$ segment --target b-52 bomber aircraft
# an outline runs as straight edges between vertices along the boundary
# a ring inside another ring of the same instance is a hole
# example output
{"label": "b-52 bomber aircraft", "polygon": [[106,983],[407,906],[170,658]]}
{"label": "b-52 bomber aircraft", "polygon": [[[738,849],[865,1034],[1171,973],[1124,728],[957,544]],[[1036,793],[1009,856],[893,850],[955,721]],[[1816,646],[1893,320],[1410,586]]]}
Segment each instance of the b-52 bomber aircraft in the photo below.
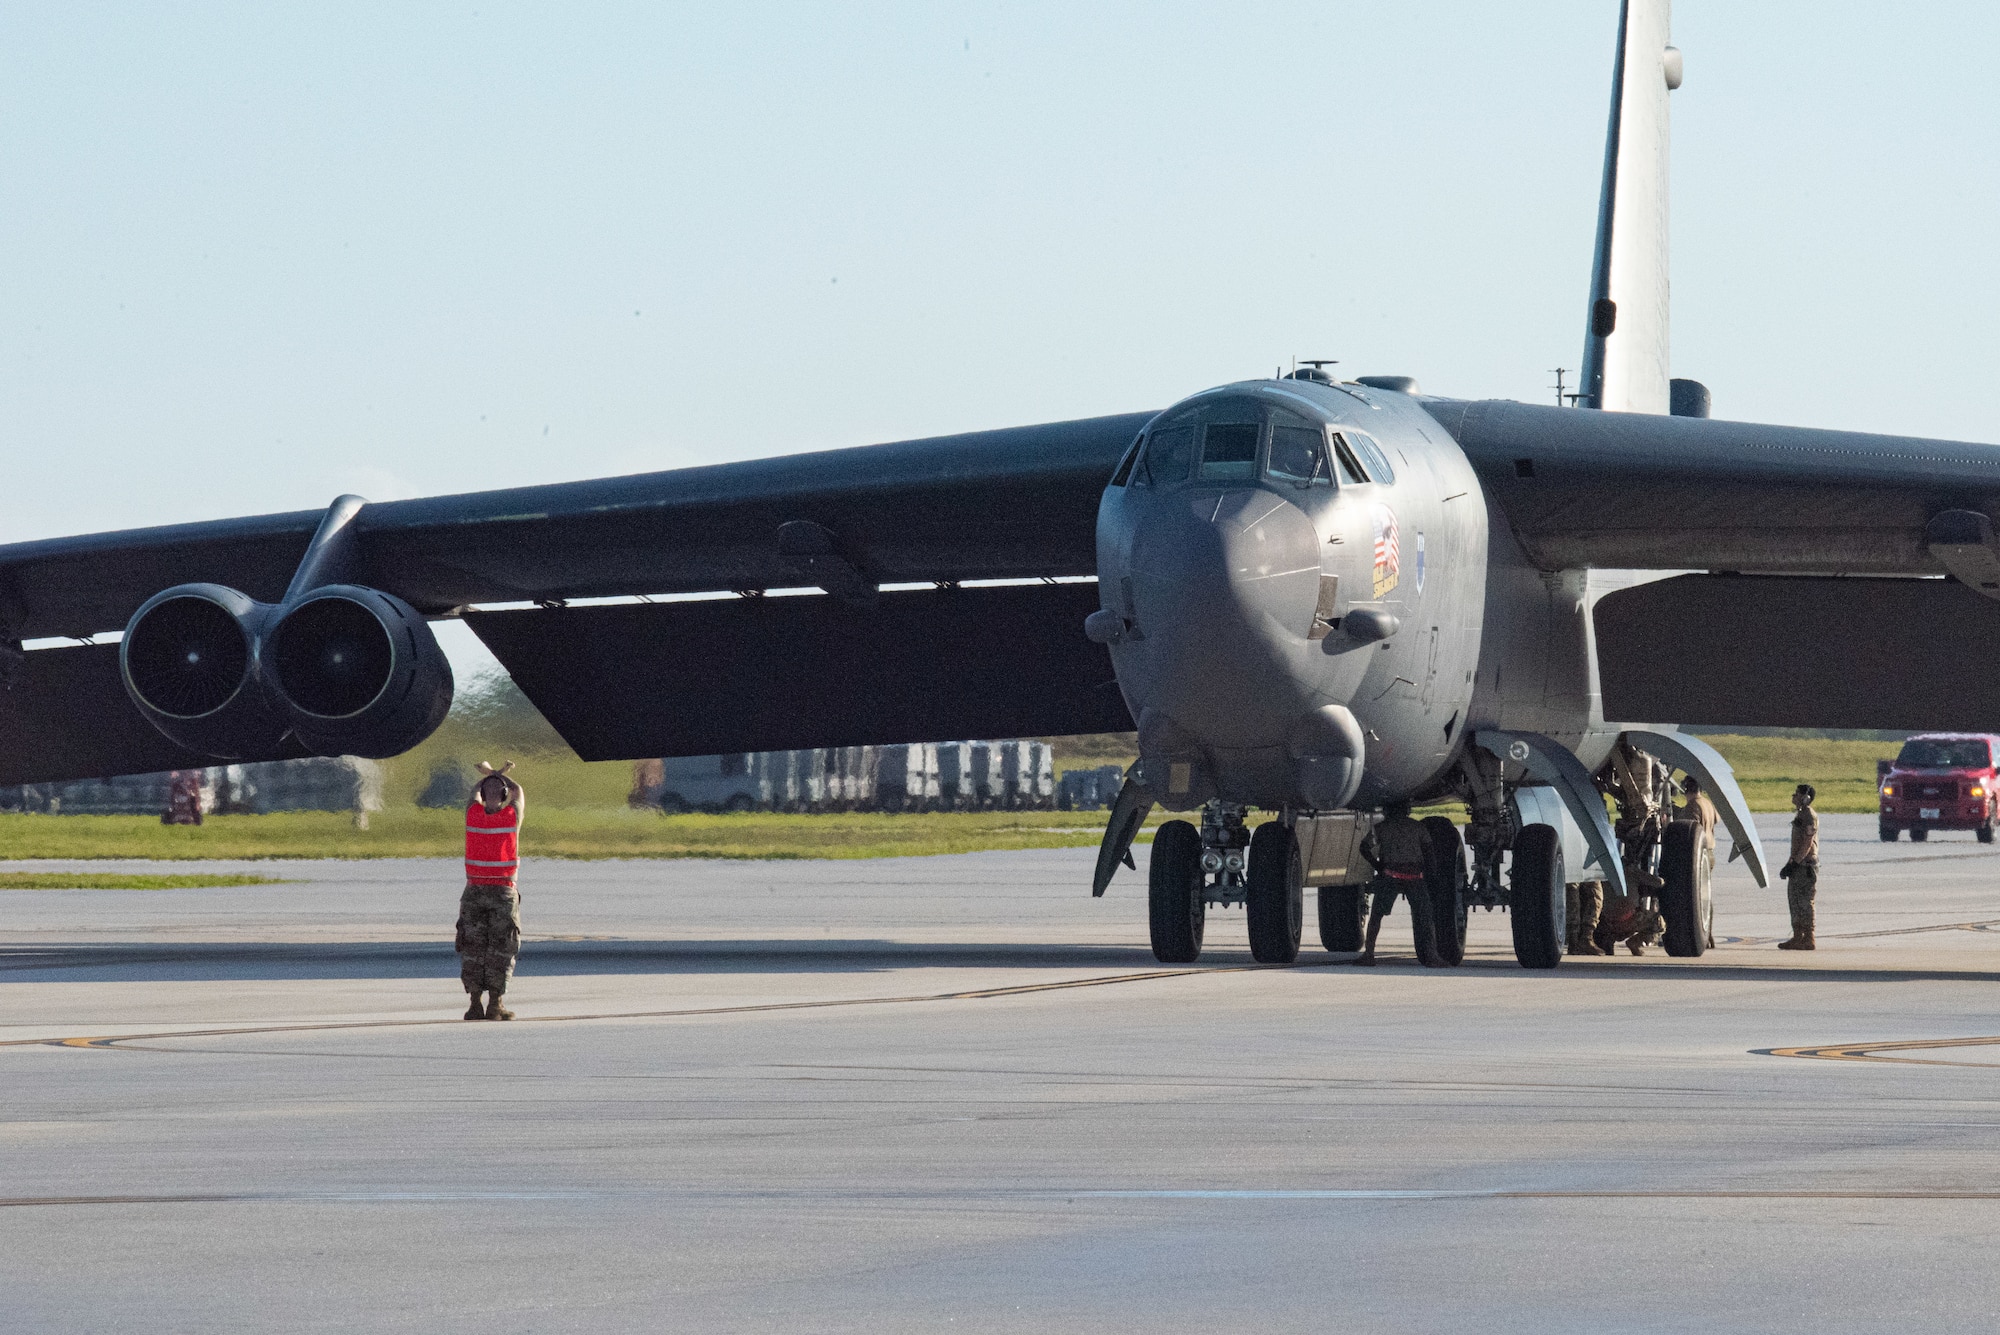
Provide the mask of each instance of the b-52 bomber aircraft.
{"label": "b-52 bomber aircraft", "polygon": [[[1431,869],[1412,909],[1425,962],[1457,962],[1469,903],[1508,908],[1519,962],[1549,968],[1563,958],[1565,883],[1601,880],[1607,895],[1657,894],[1677,954],[1709,944],[1708,858],[1688,825],[1657,820],[1671,770],[1702,776],[1754,878],[1766,875],[1749,815],[1722,759],[1696,739],[1634,720],[1851,728],[1990,728],[2000,706],[1989,664],[2000,658],[2000,449],[1983,445],[1714,420],[1701,385],[1669,377],[1666,235],[1668,104],[1683,67],[1669,41],[1667,0],[1623,0],[1577,406],[1429,397],[1406,377],[1337,378],[1322,366],[1202,391],[1164,410],[610,479],[228,520],[0,546],[0,782],[36,781],[316,754],[394,755],[421,742],[447,713],[454,684],[429,623],[462,617],[580,756],[595,759],[1137,729],[1140,752],[1099,853],[1100,894],[1151,805],[1200,816],[1159,828],[1148,873],[1151,938],[1161,959],[1193,960],[1209,905],[1243,903],[1256,958],[1284,962],[1299,951],[1305,888],[1318,887],[1322,941],[1335,950],[1359,944],[1355,835],[1389,801],[1458,797],[1470,811],[1470,868],[1456,828],[1433,824]],[[22,642],[118,632],[119,642],[25,649]]]}

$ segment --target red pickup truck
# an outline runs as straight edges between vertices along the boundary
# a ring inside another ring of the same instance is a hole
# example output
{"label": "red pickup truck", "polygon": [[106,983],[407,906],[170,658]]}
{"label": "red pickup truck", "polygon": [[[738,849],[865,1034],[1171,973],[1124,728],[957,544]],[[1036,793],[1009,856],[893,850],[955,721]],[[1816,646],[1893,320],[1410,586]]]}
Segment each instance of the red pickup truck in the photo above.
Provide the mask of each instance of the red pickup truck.
{"label": "red pickup truck", "polygon": [[1892,842],[1907,828],[1913,841],[1923,841],[1931,829],[1974,830],[1979,843],[1993,842],[1996,822],[1996,755],[2000,755],[2000,736],[1985,734],[1938,733],[1914,736],[1906,740],[1894,762],[1878,762],[1881,841]]}

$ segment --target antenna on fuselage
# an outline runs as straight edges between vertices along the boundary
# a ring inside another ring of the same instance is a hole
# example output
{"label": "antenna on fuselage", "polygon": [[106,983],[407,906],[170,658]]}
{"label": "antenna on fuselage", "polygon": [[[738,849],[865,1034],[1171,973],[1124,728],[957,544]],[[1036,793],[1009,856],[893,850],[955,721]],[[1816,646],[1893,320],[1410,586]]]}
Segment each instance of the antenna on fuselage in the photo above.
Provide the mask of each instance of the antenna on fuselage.
{"label": "antenna on fuselage", "polygon": [[1582,396],[1581,392],[1567,390],[1564,379],[1569,368],[1558,367],[1551,369],[1557,380],[1552,387],[1555,392],[1555,401],[1557,406],[1574,406]]}

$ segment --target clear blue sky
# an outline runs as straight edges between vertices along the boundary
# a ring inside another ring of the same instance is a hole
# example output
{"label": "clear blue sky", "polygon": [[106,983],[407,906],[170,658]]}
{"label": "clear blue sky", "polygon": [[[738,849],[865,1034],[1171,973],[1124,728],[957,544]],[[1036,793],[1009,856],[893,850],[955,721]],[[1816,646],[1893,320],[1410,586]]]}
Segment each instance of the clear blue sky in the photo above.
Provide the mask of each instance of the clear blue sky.
{"label": "clear blue sky", "polygon": [[[1409,372],[1438,393],[1544,398],[1551,367],[1578,361],[1616,0],[1529,4],[537,4],[48,4],[0,3],[0,421],[6,433],[0,540],[307,506],[351,490],[376,499],[626,472],[1148,407],[1303,356],[1338,356],[1349,373]],[[1711,385],[1719,416],[2000,440],[1993,305],[2000,292],[2000,104],[1990,92],[2000,8],[1679,0],[1673,26],[1689,72],[1674,101],[1674,369]]]}

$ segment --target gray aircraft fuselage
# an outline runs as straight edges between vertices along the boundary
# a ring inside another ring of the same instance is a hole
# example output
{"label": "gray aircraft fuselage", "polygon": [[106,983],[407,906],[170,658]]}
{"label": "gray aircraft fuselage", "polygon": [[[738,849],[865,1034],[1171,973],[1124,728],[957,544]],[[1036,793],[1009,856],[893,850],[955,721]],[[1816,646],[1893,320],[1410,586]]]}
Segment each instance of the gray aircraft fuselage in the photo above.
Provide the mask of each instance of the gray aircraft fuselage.
{"label": "gray aircraft fuselage", "polygon": [[[1362,806],[1441,792],[1469,732],[1491,726],[1543,733],[1565,743],[1593,768],[1616,738],[1598,716],[1587,616],[1597,588],[1586,570],[1548,574],[1533,568],[1483,490],[1464,453],[1415,396],[1391,390],[1290,378],[1229,384],[1194,396],[1158,415],[1101,499],[1097,532],[1100,597],[1116,677],[1139,727],[1143,778],[1165,806],[1186,811],[1212,798],[1269,809]],[[1324,777],[1344,757],[1352,761],[1348,784]],[[1307,465],[1315,435],[1326,442],[1322,462]]]}

